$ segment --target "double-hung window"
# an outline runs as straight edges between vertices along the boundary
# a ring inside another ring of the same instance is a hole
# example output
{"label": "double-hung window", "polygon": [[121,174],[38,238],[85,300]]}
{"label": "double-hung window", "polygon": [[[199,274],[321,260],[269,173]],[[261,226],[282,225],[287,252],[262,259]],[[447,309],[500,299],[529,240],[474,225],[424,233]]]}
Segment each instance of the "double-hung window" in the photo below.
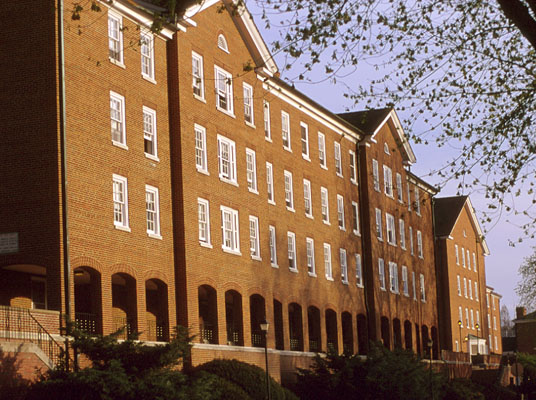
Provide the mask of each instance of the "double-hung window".
{"label": "double-hung window", "polygon": [[420,285],[421,301],[424,302],[426,301],[426,292],[425,283],[425,279],[423,274],[420,274]]}
{"label": "double-hung window", "polygon": [[407,197],[408,207],[408,211],[410,211],[412,210],[411,195],[410,183],[408,181],[406,185],[407,191]]}
{"label": "double-hung window", "polygon": [[109,47],[109,59],[114,63],[123,64],[123,42],[122,21],[122,17],[116,14],[109,11],[108,14],[108,25]]}
{"label": "double-hung window", "polygon": [[197,171],[208,174],[207,158],[206,135],[206,129],[200,125],[194,124],[195,140],[195,157],[196,167]]}
{"label": "double-hung window", "polygon": [[233,114],[233,99],[232,92],[233,94],[232,83],[232,75],[226,71],[216,66],[215,67],[215,78],[216,100],[216,105],[217,109],[224,112],[229,114]]}
{"label": "double-hung window", "polygon": [[477,272],[477,270],[476,257],[474,251],[472,254],[473,260],[473,268],[474,272]]}
{"label": "double-hung window", "polygon": [[474,288],[475,300],[478,301],[479,301],[479,295],[478,286],[478,282],[476,281],[474,281]]}
{"label": "double-hung window", "polygon": [[328,280],[333,280],[332,274],[331,253],[331,248],[330,244],[324,243],[324,259],[325,275]]}
{"label": "double-hung window", "polygon": [[311,159],[310,158],[309,153],[309,141],[308,126],[306,123],[302,122],[300,124],[301,135],[302,153],[302,157],[307,160]]}
{"label": "double-hung window", "polygon": [[324,134],[323,134],[319,132],[318,135],[318,151],[320,164],[322,168],[327,168],[326,165],[326,153],[325,151],[326,147],[325,138]]}
{"label": "double-hung window", "polygon": [[218,149],[219,171],[219,175],[220,179],[226,182],[237,185],[236,166],[236,153],[235,142],[231,140],[220,135],[218,135]]}
{"label": "double-hung window", "polygon": [[467,298],[468,298],[467,281],[467,280],[464,276],[463,280],[464,288],[464,297]]}
{"label": "double-hung window", "polygon": [[290,119],[289,114],[283,111],[281,113],[282,137],[284,149],[291,151],[290,125]]}
{"label": "double-hung window", "polygon": [[473,298],[472,283],[472,281],[470,278],[468,281],[468,285],[469,297],[472,301]]}
{"label": "double-hung window", "polygon": [[284,171],[285,198],[286,206],[289,211],[294,211],[293,192],[293,184],[292,173],[288,171]]}
{"label": "double-hung window", "polygon": [[459,245],[455,244],[455,255],[456,265],[457,265],[461,264],[459,262],[459,253],[458,246]]}
{"label": "double-hung window", "polygon": [[311,238],[306,238],[306,247],[307,267],[309,275],[314,276],[316,276],[315,264],[314,247],[314,240]]}
{"label": "double-hung window", "polygon": [[459,326],[463,328],[463,310],[461,306],[459,306],[458,311],[459,311],[459,315],[458,315],[460,324]]}
{"label": "double-hung window", "polygon": [[129,230],[128,211],[128,189],[127,178],[114,174],[113,177],[113,190],[114,212],[114,225],[118,228]]}
{"label": "double-hung window", "polygon": [[321,208],[322,218],[323,222],[329,224],[329,208],[328,193],[328,189],[327,189],[323,187],[321,189]]}
{"label": "double-hung window", "polygon": [[414,255],[414,244],[413,233],[413,229],[410,225],[409,230],[410,247],[410,251],[411,255]]}
{"label": "double-hung window", "polygon": [[406,266],[402,266],[402,289],[403,293],[405,296],[409,296],[409,292],[408,275],[407,267]]}
{"label": "double-hung window", "polygon": [[274,197],[274,191],[273,170],[273,166],[270,162],[266,162],[266,172],[267,186],[267,190],[268,202],[272,204],[275,204]]}
{"label": "double-hung window", "polygon": [[384,259],[380,258],[378,260],[378,273],[380,289],[382,290],[386,290],[385,270],[385,266]]}
{"label": "double-hung window", "polygon": [[144,106],[143,109],[143,121],[144,143],[144,147],[145,155],[149,158],[153,159],[157,159],[157,134],[156,115],[156,111]]}
{"label": "double-hung window", "polygon": [[249,192],[258,193],[257,184],[256,160],[256,155],[255,151],[250,149],[246,149],[246,173],[248,188]]}
{"label": "double-hung window", "polygon": [[308,217],[312,217],[312,205],[311,188],[311,184],[309,180],[305,179],[303,181],[304,197],[304,201],[305,215]]}
{"label": "double-hung window", "polygon": [[142,32],[140,39],[141,68],[142,76],[143,77],[153,82],[155,78],[154,71],[154,38],[152,34],[146,32]]}
{"label": "double-hung window", "polygon": [[271,141],[271,127],[270,108],[270,104],[267,100],[263,100],[263,117],[264,127],[265,139]]}
{"label": "double-hung window", "polygon": [[192,81],[193,95],[203,100],[205,96],[204,93],[204,80],[203,61],[203,57],[195,52],[192,52]]}
{"label": "double-hung window", "polygon": [[387,196],[392,197],[393,197],[393,191],[392,174],[392,169],[384,165],[383,167],[384,173],[384,191]]}
{"label": "double-hung window", "polygon": [[416,272],[412,271],[412,281],[413,299],[416,300],[417,300],[416,283],[416,278],[415,273]]}
{"label": "double-hung window", "polygon": [[373,185],[374,189],[375,190],[379,192],[380,190],[379,169],[378,161],[375,159],[374,159],[372,161]]}
{"label": "double-hung window", "polygon": [[147,232],[149,236],[160,237],[160,229],[159,206],[159,192],[157,188],[152,186],[146,185],[146,212]]}
{"label": "double-hung window", "polygon": [[392,245],[396,246],[396,234],[395,221],[394,217],[390,214],[386,213],[386,217],[387,237],[387,242]]}
{"label": "double-hung window", "polygon": [[397,173],[396,176],[397,194],[398,201],[401,203],[403,203],[403,194],[402,177],[400,173]]}
{"label": "double-hung window", "polygon": [[470,253],[469,249],[466,250],[467,258],[467,266],[469,270],[471,270],[470,257]]}
{"label": "double-hung window", "polygon": [[245,122],[250,125],[254,125],[253,99],[253,89],[248,83],[243,83],[244,110],[244,114]]}
{"label": "double-hung window", "polygon": [[472,308],[470,311],[471,321],[472,330],[473,329],[475,329],[474,316],[474,312]]}
{"label": "double-hung window", "polygon": [[356,266],[356,283],[358,287],[363,287],[363,273],[362,268],[361,255],[359,254],[355,254]]}
{"label": "double-hung window", "polygon": [[462,297],[461,296],[462,294],[461,285],[461,280],[460,275],[457,275],[457,290],[458,296]]}
{"label": "double-hung window", "polygon": [[126,147],[125,119],[125,102],[124,97],[114,92],[110,92],[110,108],[111,128],[112,140],[113,144],[117,145],[121,147]]}
{"label": "double-hung window", "polygon": [[258,218],[254,216],[249,216],[249,223],[250,245],[250,249],[251,257],[254,259],[260,260],[260,248],[259,229],[259,225]]}
{"label": "double-hung window", "polygon": [[345,230],[344,200],[343,196],[339,195],[337,195],[337,215],[339,228],[342,230]]}
{"label": "double-hung window", "polygon": [[418,256],[419,258],[423,258],[423,250],[422,235],[421,231],[417,231],[417,246]]}
{"label": "double-hung window", "polygon": [[341,150],[341,146],[339,142],[334,142],[334,152],[335,170],[337,175],[341,177],[342,177],[342,169]]}
{"label": "double-hung window", "polygon": [[356,236],[360,234],[359,220],[359,213],[358,204],[354,201],[352,201],[352,226],[353,232]]}
{"label": "double-hung window", "polygon": [[350,180],[352,183],[357,184],[357,171],[356,158],[356,154],[354,151],[350,150],[349,149],[350,169]]}
{"label": "double-hung window", "polygon": [[399,291],[398,276],[398,269],[397,264],[393,262],[389,262],[390,285],[390,291],[394,293],[398,293]]}
{"label": "double-hung window", "polygon": [[466,267],[465,250],[463,246],[461,249],[462,260],[462,264],[465,269]]}
{"label": "double-hung window", "polygon": [[339,251],[340,262],[341,272],[341,279],[343,283],[347,284],[348,282],[347,258],[347,255],[346,250],[341,248]]}
{"label": "double-hung window", "polygon": [[376,231],[376,233],[378,240],[383,241],[383,237],[382,218],[382,213],[380,209],[376,208],[375,211]]}
{"label": "double-hung window", "polygon": [[292,231],[287,233],[288,245],[288,255],[289,269],[294,272],[297,272],[296,248],[296,242],[295,235]]}
{"label": "double-hung window", "polygon": [[400,247],[405,250],[406,248],[406,241],[405,228],[405,224],[403,219],[399,219],[399,224],[400,242]]}
{"label": "double-hung window", "polygon": [[239,224],[238,211],[224,206],[220,206],[221,213],[222,217],[222,249],[225,251],[237,254],[239,254],[240,250],[239,239]]}
{"label": "double-hung window", "polygon": [[276,229],[275,227],[270,225],[269,228],[269,239],[270,257],[270,261],[272,266],[277,267],[277,257],[276,236]]}
{"label": "double-hung window", "polygon": [[209,201],[201,198],[198,198],[198,211],[199,241],[200,244],[207,247],[211,247],[210,222]]}
{"label": "double-hung window", "polygon": [[417,188],[416,186],[414,190],[415,206],[416,214],[420,216],[421,215],[421,211],[420,194],[418,186]]}

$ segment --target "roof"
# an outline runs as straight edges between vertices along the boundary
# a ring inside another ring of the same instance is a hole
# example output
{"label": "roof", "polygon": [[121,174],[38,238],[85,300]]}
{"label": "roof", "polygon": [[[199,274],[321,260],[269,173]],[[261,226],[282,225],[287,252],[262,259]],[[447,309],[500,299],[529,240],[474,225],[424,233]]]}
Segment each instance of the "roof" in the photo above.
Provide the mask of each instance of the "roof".
{"label": "roof", "polygon": [[519,322],[525,320],[523,321],[532,320],[536,320],[536,311],[529,313],[519,318],[517,318],[512,322]]}
{"label": "roof", "polygon": [[339,113],[338,115],[350,123],[354,126],[358,128],[368,135],[372,135],[375,131],[378,126],[383,122],[390,112],[391,112],[392,108],[385,108],[381,109],[375,109],[344,113]]}

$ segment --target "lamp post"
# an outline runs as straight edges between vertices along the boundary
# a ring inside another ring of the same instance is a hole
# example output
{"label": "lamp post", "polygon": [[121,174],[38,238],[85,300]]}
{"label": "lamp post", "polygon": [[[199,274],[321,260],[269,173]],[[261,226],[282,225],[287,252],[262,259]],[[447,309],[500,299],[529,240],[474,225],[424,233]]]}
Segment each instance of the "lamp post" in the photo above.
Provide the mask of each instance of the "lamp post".
{"label": "lamp post", "polygon": [[459,332],[459,351],[461,351],[462,347],[462,340],[461,335],[462,321],[460,320],[458,320]]}
{"label": "lamp post", "polygon": [[480,337],[479,332],[480,334],[479,330],[480,332],[480,327],[478,323],[475,326],[475,327],[477,331],[477,355],[479,355],[479,351]]}
{"label": "lamp post", "polygon": [[264,337],[265,356],[266,370],[266,386],[267,400],[271,400],[270,388],[269,375],[268,363],[267,342],[267,334],[269,327],[269,323],[265,318],[260,324],[260,328],[263,333]]}
{"label": "lamp post", "polygon": [[429,349],[430,353],[430,387],[431,399],[433,400],[434,396],[433,395],[433,380],[432,361],[432,352],[433,340],[431,339],[429,339],[427,344],[428,344]]}

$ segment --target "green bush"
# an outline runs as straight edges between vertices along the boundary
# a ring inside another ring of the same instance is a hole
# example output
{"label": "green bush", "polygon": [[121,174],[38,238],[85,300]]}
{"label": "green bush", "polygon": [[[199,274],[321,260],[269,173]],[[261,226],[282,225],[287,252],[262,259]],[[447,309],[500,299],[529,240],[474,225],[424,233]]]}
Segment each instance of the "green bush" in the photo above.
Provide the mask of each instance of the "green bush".
{"label": "green bush", "polygon": [[465,379],[453,379],[446,384],[444,388],[445,393],[444,400],[485,400],[485,398],[481,391],[480,387],[473,382],[469,380]]}

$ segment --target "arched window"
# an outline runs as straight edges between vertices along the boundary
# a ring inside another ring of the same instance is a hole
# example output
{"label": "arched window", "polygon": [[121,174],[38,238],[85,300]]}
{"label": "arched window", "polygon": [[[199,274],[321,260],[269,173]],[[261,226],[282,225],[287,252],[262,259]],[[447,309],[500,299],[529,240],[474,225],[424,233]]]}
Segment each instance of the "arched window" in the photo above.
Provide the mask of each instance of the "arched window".
{"label": "arched window", "polygon": [[229,53],[227,42],[227,41],[223,34],[219,34],[218,37],[217,43],[219,48],[228,53]]}

